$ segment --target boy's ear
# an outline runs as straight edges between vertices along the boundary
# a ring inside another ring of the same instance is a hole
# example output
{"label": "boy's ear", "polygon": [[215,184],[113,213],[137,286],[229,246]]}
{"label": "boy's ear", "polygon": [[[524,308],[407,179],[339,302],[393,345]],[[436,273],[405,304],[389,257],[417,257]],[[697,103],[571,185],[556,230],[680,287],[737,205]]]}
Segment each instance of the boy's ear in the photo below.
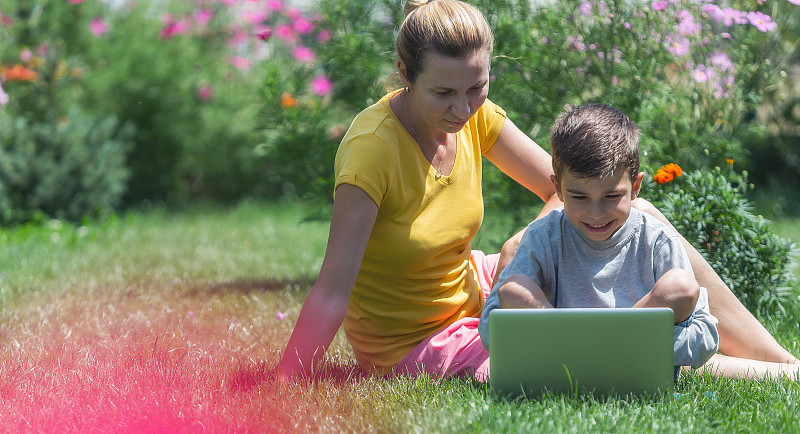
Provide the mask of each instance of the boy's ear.
{"label": "boy's ear", "polygon": [[645,176],[644,172],[639,172],[636,177],[632,186],[632,198],[630,199],[635,199],[638,195],[640,191],[644,177]]}
{"label": "boy's ear", "polygon": [[550,175],[550,177],[553,184],[557,195],[559,199],[563,204],[564,200],[559,181],[555,174]]}

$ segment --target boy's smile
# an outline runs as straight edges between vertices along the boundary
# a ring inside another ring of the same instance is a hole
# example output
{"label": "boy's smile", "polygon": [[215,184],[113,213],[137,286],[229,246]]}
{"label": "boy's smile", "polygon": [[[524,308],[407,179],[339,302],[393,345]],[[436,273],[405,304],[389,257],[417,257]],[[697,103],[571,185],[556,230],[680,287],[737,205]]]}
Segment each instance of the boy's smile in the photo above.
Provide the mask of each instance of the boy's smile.
{"label": "boy's smile", "polygon": [[602,179],[596,178],[577,178],[573,172],[565,170],[560,180],[551,175],[558,196],[564,203],[564,211],[568,221],[588,238],[594,241],[602,241],[611,237],[625,222],[630,214],[631,202],[638,194],[644,174],[640,172],[632,184],[628,169],[620,166],[613,174]]}

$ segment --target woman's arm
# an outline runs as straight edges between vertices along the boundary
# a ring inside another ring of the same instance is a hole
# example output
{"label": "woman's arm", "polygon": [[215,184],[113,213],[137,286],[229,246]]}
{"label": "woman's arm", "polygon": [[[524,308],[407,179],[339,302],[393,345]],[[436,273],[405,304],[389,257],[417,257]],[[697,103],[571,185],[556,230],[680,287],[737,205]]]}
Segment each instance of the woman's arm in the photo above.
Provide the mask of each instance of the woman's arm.
{"label": "woman's arm", "polygon": [[[554,209],[562,205],[557,195],[552,181],[550,177],[553,173],[551,156],[523,132],[511,121],[511,120],[507,119],[495,144],[485,155],[494,164],[513,179],[540,197],[546,203],[536,218],[544,216]],[[512,259],[521,239],[525,229],[512,236],[503,246],[494,278],[493,286],[497,281],[499,275]]]}
{"label": "woman's arm", "polygon": [[495,143],[485,155],[493,164],[517,182],[534,193],[547,203],[554,196],[555,190],[550,177],[553,173],[551,156],[523,132],[510,120],[507,118]]}
{"label": "woman's arm", "polygon": [[349,301],[378,211],[378,206],[361,188],[348,184],[342,184],[337,188],[334,203],[327,247],[319,275],[303,305],[296,324],[278,367],[278,376],[282,379],[289,379],[300,374],[309,375],[313,372],[344,320]]}

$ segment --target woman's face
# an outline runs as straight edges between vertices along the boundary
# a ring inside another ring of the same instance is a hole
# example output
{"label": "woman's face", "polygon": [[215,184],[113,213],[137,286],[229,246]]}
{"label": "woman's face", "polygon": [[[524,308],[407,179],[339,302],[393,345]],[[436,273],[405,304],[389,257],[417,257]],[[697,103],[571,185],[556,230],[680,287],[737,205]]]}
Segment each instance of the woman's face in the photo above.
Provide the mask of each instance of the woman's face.
{"label": "woman's face", "polygon": [[434,52],[428,52],[423,60],[425,68],[417,77],[414,83],[410,84],[410,96],[415,108],[415,116],[431,131],[437,131],[452,133],[460,131],[466,123],[476,112],[487,98],[489,83],[490,53],[479,51],[463,58],[446,57]]}

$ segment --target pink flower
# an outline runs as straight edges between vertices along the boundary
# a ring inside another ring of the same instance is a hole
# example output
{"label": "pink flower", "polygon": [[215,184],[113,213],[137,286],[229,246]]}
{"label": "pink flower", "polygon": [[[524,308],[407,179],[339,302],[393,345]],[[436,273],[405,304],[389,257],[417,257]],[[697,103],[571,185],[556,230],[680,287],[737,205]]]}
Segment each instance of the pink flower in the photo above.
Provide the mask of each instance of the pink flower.
{"label": "pink flower", "polygon": [[716,51],[711,53],[710,58],[711,64],[723,71],[733,70],[734,66],[728,55],[724,52]]}
{"label": "pink flower", "polygon": [[310,85],[310,89],[315,95],[322,96],[328,95],[332,90],[332,83],[329,78],[323,75],[312,78]]}
{"label": "pink flower", "polygon": [[729,7],[722,10],[722,20],[725,25],[730,26],[734,24],[744,24],[749,23],[745,12],[735,9]]}
{"label": "pink flower", "polygon": [[697,33],[701,30],[702,26],[695,21],[695,17],[689,12],[685,10],[678,13],[679,24],[677,28],[679,33],[683,35],[692,35]]}
{"label": "pink flower", "polygon": [[247,34],[240,30],[237,30],[228,38],[227,43],[230,46],[237,46],[247,41],[250,38]]}
{"label": "pink flower", "polygon": [[20,53],[20,61],[24,63],[26,63],[30,62],[33,58],[33,54],[30,49],[24,48]]}
{"label": "pink flower", "polygon": [[84,0],[69,0],[69,3],[72,4],[78,4],[83,3]]}
{"label": "pink flower", "polygon": [[315,27],[314,24],[304,18],[300,17],[293,22],[292,26],[300,35],[305,35],[313,31]]}
{"label": "pink flower", "polygon": [[176,22],[171,14],[167,14],[164,19],[165,23],[160,32],[160,37],[165,40],[185,32],[188,30],[188,23],[185,21],[178,21]]}
{"label": "pink flower", "polygon": [[592,15],[592,5],[589,1],[582,3],[578,6],[578,10],[582,15],[587,16]]}
{"label": "pink flower", "polygon": [[232,66],[240,70],[245,71],[249,70],[251,66],[251,62],[247,59],[243,57],[239,56],[235,56],[231,58],[230,62]]}
{"label": "pink flower", "polygon": [[0,82],[0,105],[4,106],[8,104],[9,100],[9,96],[5,93],[2,87],[2,85]]}
{"label": "pink flower", "polygon": [[628,30],[631,30],[632,27],[630,23],[626,21],[625,23],[624,21],[623,27]]}
{"label": "pink flower", "polygon": [[266,2],[266,6],[268,10],[273,11],[278,11],[282,10],[284,6],[284,2],[281,0],[270,0]]}
{"label": "pink flower", "polygon": [[786,0],[789,2],[796,5],[800,5],[800,0]]}
{"label": "pink flower", "polygon": [[667,50],[674,55],[678,57],[682,57],[688,55],[690,50],[690,41],[685,38],[681,38],[677,40],[673,39],[670,35],[665,38],[667,45]]}
{"label": "pink flower", "polygon": [[573,48],[580,52],[582,52],[586,51],[586,46],[583,41],[579,38],[575,37],[571,37],[567,39],[568,46],[569,48]]}
{"label": "pink flower", "polygon": [[310,62],[315,59],[315,55],[313,51],[309,48],[304,46],[296,46],[292,51],[292,56],[297,60],[301,62]]}
{"label": "pink flower", "polygon": [[266,27],[266,28],[257,34],[258,39],[263,41],[267,41],[271,38],[272,34],[272,29],[268,27]]}
{"label": "pink flower", "polygon": [[284,320],[285,316],[285,314],[279,311],[277,311],[276,314],[276,318],[279,320]]}
{"label": "pink flower", "polygon": [[284,11],[285,15],[289,18],[289,20],[293,22],[302,17],[302,12],[297,8],[291,7],[293,8],[288,8]]}
{"label": "pink flower", "polygon": [[747,13],[747,18],[749,22],[753,25],[759,30],[763,32],[774,31],[777,27],[777,23],[771,21],[771,17],[760,12],[756,11]]}
{"label": "pink flower", "polygon": [[89,25],[89,29],[92,34],[97,37],[101,36],[107,32],[107,24],[99,17],[92,20]]}
{"label": "pink flower", "polygon": [[694,80],[698,83],[704,83],[709,81],[709,80],[713,79],[714,75],[714,71],[705,65],[698,65],[694,70],[692,74]]}
{"label": "pink flower", "polygon": [[734,77],[729,74],[724,77],[715,83],[715,89],[714,96],[719,99],[730,96],[731,92],[734,82]]}
{"label": "pink flower", "polygon": [[194,12],[194,17],[195,23],[202,27],[206,26],[212,18],[214,13],[213,10],[207,9],[200,9]]}
{"label": "pink flower", "polygon": [[288,43],[295,43],[299,37],[297,35],[289,25],[285,24],[281,24],[276,27],[275,32],[276,36]]}
{"label": "pink flower", "polygon": [[317,35],[317,41],[322,44],[324,44],[330,41],[331,37],[331,32],[327,30],[321,30]]}
{"label": "pink flower", "polygon": [[652,9],[657,11],[661,11],[665,9],[669,3],[665,0],[660,0],[662,1],[656,1],[651,4]]}
{"label": "pink flower", "polygon": [[268,15],[266,11],[258,10],[246,10],[241,12],[241,19],[245,22],[251,24],[256,24],[264,22],[267,18]]}
{"label": "pink flower", "polygon": [[704,4],[701,8],[702,12],[707,14],[711,16],[714,21],[719,22],[723,20],[724,16],[722,9],[718,6],[714,4]]}
{"label": "pink flower", "polygon": [[213,96],[213,90],[210,86],[206,85],[202,85],[198,87],[197,92],[197,96],[198,100],[202,101],[206,101],[210,100]]}

